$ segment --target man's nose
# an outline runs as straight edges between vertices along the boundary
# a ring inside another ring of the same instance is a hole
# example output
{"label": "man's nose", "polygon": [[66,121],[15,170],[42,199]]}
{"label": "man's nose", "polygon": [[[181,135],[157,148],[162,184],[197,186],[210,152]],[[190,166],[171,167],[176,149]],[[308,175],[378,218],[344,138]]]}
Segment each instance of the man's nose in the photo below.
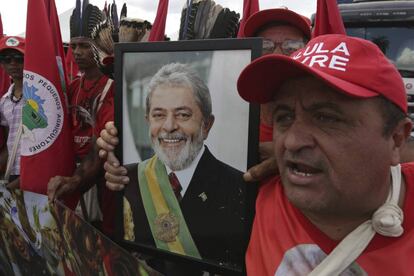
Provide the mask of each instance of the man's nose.
{"label": "man's nose", "polygon": [[72,53],[75,57],[75,55],[79,55],[80,54],[79,47],[73,47],[72,49]]}
{"label": "man's nose", "polygon": [[276,45],[273,51],[274,54],[283,54],[283,52],[281,48],[281,45],[277,44],[279,45]]}
{"label": "man's nose", "polygon": [[176,130],[178,127],[175,117],[172,115],[168,115],[165,120],[163,124],[163,129],[168,132],[172,132]]}
{"label": "man's nose", "polygon": [[286,149],[292,152],[296,152],[306,148],[312,148],[315,146],[315,142],[314,137],[311,133],[310,126],[308,126],[306,122],[302,121],[295,121],[286,131],[285,142],[284,140],[284,145]]}

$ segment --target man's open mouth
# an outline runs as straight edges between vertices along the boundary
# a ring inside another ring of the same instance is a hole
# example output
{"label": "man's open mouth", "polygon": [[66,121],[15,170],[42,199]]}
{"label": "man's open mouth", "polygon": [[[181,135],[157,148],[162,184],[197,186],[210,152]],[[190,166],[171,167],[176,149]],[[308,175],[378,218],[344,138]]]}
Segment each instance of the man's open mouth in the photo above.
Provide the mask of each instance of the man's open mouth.
{"label": "man's open mouth", "polygon": [[287,161],[286,164],[287,168],[294,174],[300,176],[308,177],[322,172],[322,170],[311,165],[298,162]]}

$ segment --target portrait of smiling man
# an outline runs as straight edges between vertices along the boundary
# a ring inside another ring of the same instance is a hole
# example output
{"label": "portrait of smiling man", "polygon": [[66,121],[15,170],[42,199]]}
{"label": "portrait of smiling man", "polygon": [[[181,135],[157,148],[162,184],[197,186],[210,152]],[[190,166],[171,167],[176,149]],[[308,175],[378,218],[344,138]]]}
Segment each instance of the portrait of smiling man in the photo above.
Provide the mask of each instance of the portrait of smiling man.
{"label": "portrait of smiling man", "polygon": [[[241,268],[243,261],[246,241],[244,236],[245,226],[244,210],[245,190],[242,172],[216,159],[205,144],[215,119],[212,113],[212,105],[209,89],[204,82],[188,64],[171,63],[161,67],[151,79],[147,87],[146,108],[145,114],[149,129],[149,135],[154,156],[137,164],[131,164],[124,167],[112,166],[110,161],[105,163],[107,183],[120,183],[119,170],[128,170],[129,183],[124,190],[124,239],[189,256],[213,261],[236,268]],[[149,263],[162,272],[173,271],[179,275],[198,275],[200,271],[184,271],[176,265],[174,269],[162,267],[166,263],[153,261]],[[116,189],[123,188],[118,185],[111,188]]]}

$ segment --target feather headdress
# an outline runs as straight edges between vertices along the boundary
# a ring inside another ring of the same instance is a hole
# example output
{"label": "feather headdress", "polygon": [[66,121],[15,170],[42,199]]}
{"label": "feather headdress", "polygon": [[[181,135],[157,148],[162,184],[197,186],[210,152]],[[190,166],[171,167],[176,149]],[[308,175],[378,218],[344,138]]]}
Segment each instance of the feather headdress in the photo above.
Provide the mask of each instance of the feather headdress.
{"label": "feather headdress", "polygon": [[86,37],[91,38],[92,32],[96,25],[97,25],[103,20],[104,16],[101,10],[97,7],[93,5],[89,4],[89,1],[85,0],[81,6],[80,0],[77,0],[75,9],[74,9],[70,18],[70,38],[77,37]]}
{"label": "feather headdress", "polygon": [[118,21],[117,8],[114,0],[113,4],[108,6],[103,13],[105,14],[104,19],[96,24],[91,33],[91,37],[94,43],[93,47],[95,59],[97,62],[100,68],[105,74],[110,75],[113,73],[113,66],[114,42],[134,42],[145,41],[148,37],[151,25],[148,21],[132,18],[127,18],[127,8],[125,3],[121,10],[120,20]]}
{"label": "feather headdress", "polygon": [[179,35],[179,40],[199,39],[218,38],[227,38],[236,37],[239,25],[240,14],[223,7],[211,0],[188,0],[182,11],[181,21]]}

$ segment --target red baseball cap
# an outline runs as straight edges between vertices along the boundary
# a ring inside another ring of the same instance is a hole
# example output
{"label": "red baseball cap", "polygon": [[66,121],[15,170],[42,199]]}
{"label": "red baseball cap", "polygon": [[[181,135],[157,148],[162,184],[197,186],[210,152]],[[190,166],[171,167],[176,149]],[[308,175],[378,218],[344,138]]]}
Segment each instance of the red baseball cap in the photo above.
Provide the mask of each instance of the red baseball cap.
{"label": "red baseball cap", "polygon": [[259,11],[255,13],[248,18],[244,27],[244,37],[252,37],[256,36],[258,31],[260,31],[262,27],[266,26],[267,24],[283,22],[287,23],[301,30],[307,38],[311,38],[311,22],[308,18],[298,14],[286,8],[279,8],[275,9],[268,9]]}
{"label": "red baseball cap", "polygon": [[316,37],[309,42],[304,49],[298,50],[289,57],[275,54],[263,56],[250,63],[240,74],[237,85],[240,96],[247,101],[257,103],[264,103],[272,101],[275,95],[284,81],[302,75],[311,75],[322,81],[333,88],[349,96],[368,98],[381,95],[395,104],[406,113],[407,109],[407,103],[406,94],[402,78],[396,68],[374,43],[363,39],[334,34],[330,34]]}
{"label": "red baseball cap", "polygon": [[13,49],[18,51],[22,53],[23,55],[25,52],[25,39],[21,37],[15,36],[5,36],[0,39],[0,52],[7,49]]}

